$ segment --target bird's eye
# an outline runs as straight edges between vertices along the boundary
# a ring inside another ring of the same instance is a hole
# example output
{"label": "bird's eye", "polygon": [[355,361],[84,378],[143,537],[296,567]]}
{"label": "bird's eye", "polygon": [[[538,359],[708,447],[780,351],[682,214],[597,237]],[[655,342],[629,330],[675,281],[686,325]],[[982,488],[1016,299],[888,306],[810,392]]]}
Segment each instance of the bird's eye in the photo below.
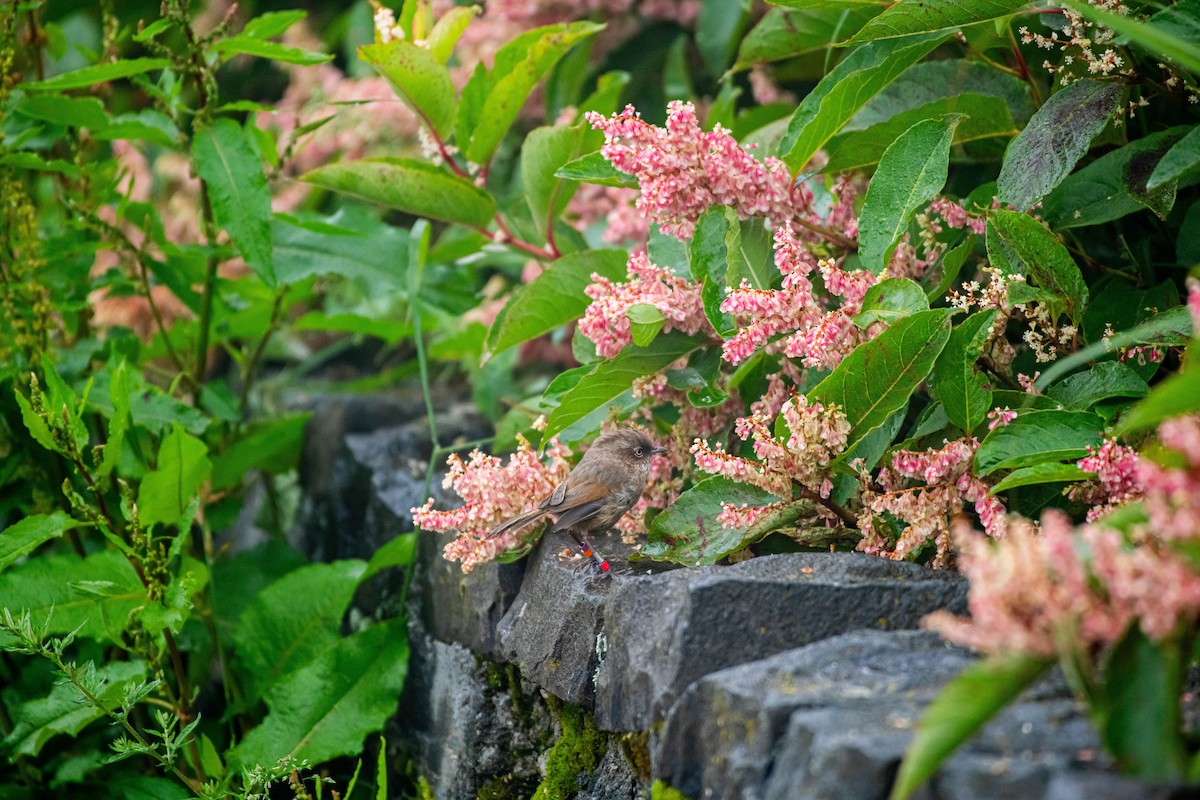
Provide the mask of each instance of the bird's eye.
{"label": "bird's eye", "polygon": [[644,456],[645,452],[644,448],[639,446],[634,449],[634,453],[636,457],[640,458]]}

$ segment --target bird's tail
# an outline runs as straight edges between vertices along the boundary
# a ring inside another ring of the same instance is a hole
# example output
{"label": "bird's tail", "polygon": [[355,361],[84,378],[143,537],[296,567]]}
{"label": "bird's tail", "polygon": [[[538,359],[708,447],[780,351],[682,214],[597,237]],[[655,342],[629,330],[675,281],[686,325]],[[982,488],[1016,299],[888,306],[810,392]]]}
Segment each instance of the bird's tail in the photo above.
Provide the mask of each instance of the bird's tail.
{"label": "bird's tail", "polygon": [[541,508],[537,508],[519,515],[501,524],[494,528],[487,534],[486,538],[490,539],[519,528],[524,527],[540,519],[549,513],[546,509]]}

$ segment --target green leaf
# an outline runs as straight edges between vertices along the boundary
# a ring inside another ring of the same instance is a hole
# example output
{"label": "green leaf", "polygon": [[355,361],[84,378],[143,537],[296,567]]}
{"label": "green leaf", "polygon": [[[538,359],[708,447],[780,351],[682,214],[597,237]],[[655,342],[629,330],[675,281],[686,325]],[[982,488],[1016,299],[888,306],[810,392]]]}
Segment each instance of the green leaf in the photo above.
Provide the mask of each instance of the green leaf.
{"label": "green leaf", "polygon": [[910,396],[925,379],[949,337],[951,324],[949,310],[938,309],[918,313],[901,320],[873,339],[860,345],[819,384],[808,393],[808,400],[840,406],[851,425],[846,447],[852,447],[906,404]]}
{"label": "green leaf", "polygon": [[591,275],[598,274],[617,282],[627,277],[626,252],[616,250],[584,250],[551,262],[547,269],[517,293],[497,318],[488,336],[488,348],[492,355],[546,333],[582,315],[590,302],[583,290],[593,282]]}
{"label": "green leaf", "polygon": [[494,201],[489,193],[470,182],[433,165],[417,160],[393,158],[382,158],[330,164],[306,173],[300,179],[330,190],[350,195],[413,215],[480,228],[486,227],[491,221],[496,209]]}
{"label": "green leaf", "polygon": [[783,161],[795,172],[804,166],[815,153],[876,93],[947,38],[945,34],[928,34],[902,39],[872,42],[855,49],[818,83],[799,105],[790,120],[778,149]]}
{"label": "green leaf", "polygon": [[1045,462],[1014,470],[992,487],[989,494],[996,495],[1013,488],[1051,483],[1076,482],[1087,480],[1091,475],[1072,463]]}
{"label": "green leaf", "polygon": [[997,182],[998,196],[1001,202],[1012,205],[1022,211],[1027,210],[1044,197],[1062,181],[1087,151],[1091,142],[1104,128],[1118,107],[1123,90],[1121,84],[1085,79],[1073,83],[1055,93],[1036,111],[1023,131],[1014,138],[1007,149]]}
{"label": "green leaf", "polygon": [[969,4],[958,0],[899,0],[873,19],[855,36],[850,40],[850,44],[938,31],[947,31],[1011,15],[1028,5],[1028,0],[973,0]]}
{"label": "green leaf", "polygon": [[400,98],[443,139],[447,139],[454,121],[457,107],[455,90],[447,69],[430,50],[418,46],[407,40],[394,40],[386,44],[371,44],[360,46],[358,50],[359,58],[371,66],[386,79]]}
{"label": "green leaf", "polygon": [[136,112],[121,114],[113,117],[106,126],[93,131],[95,138],[108,141],[124,139],[140,140],[170,148],[176,147],[180,137],[180,132],[168,116],[154,109],[142,109]]}
{"label": "green leaf", "polygon": [[5,570],[18,560],[32,552],[43,543],[60,536],[66,531],[79,526],[81,524],[62,511],[57,511],[50,514],[38,514],[25,517],[0,531],[0,571]]}
{"label": "green leaf", "polygon": [[1102,718],[1099,726],[1106,748],[1114,757],[1120,769],[1147,781],[1160,782],[1178,781],[1183,775],[1186,759],[1181,732],[1182,718],[1179,698],[1184,691],[1186,668],[1182,661],[1178,639],[1172,637],[1156,643],[1152,641],[1135,625],[1116,644],[1106,660],[1101,698]]}
{"label": "green leaf", "polygon": [[954,130],[962,119],[961,114],[948,117],[920,121],[904,132],[884,153],[867,190],[859,220],[859,252],[863,267],[878,275],[884,270],[895,246],[905,232],[915,212],[926,205],[944,187],[948,172],[949,152]]}
{"label": "green leaf", "polygon": [[214,42],[210,47],[211,51],[221,54],[224,61],[238,54],[245,54],[286,63],[308,66],[325,63],[333,59],[333,55],[302,49],[241,34]]}
{"label": "green leaf", "polygon": [[1140,430],[1154,426],[1167,419],[1181,415],[1200,411],[1200,369],[1193,366],[1170,377],[1155,386],[1151,392],[1122,418],[1119,427],[1119,432],[1126,433]]}
{"label": "green leaf", "polygon": [[108,125],[109,120],[101,101],[94,97],[76,98],[53,94],[33,94],[22,98],[16,105],[16,112],[34,119],[77,128],[101,129]]}
{"label": "green leaf", "polygon": [[[127,558],[114,550],[104,550],[81,559],[73,555],[37,557],[12,567],[0,575],[0,594],[4,607],[17,611],[29,610],[35,626],[49,620],[48,634],[61,635],[78,630],[78,636],[116,642],[127,627],[131,612],[149,602],[145,589]],[[8,636],[0,634],[0,645],[9,642]]]}
{"label": "green leaf", "polygon": [[555,176],[560,178],[595,184],[620,188],[637,188],[638,184],[636,179],[612,166],[598,151],[576,159],[565,164],[555,172]]}
{"label": "green leaf", "polygon": [[262,39],[269,39],[283,34],[292,27],[306,18],[308,14],[302,10],[289,10],[267,12],[258,14],[247,22],[241,35]]}
{"label": "green leaf", "polygon": [[721,75],[729,65],[736,51],[748,18],[748,4],[726,0],[701,0],[695,24],[695,45],[711,75]]}
{"label": "green leaf", "polygon": [[269,712],[261,724],[249,732],[230,754],[231,768],[245,769],[258,764],[272,764],[287,756],[316,764],[341,756],[360,754],[365,736],[381,729],[394,714],[407,672],[408,648],[405,618],[401,617],[380,623],[352,636],[335,638],[310,661],[276,683],[265,697]]}
{"label": "green leaf", "polygon": [[1194,23],[1189,27],[1180,27],[1178,16],[1170,15],[1171,7],[1165,8],[1152,16],[1150,22],[1141,22],[1133,18],[1104,11],[1077,0],[1064,0],[1064,4],[1091,21],[1109,28],[1127,37],[1135,45],[1157,59],[1168,59],[1200,76],[1200,47],[1197,43]]}
{"label": "green leaf", "polygon": [[812,1],[791,9],[771,8],[742,39],[734,69],[740,71],[756,64],[782,60],[818,50],[843,41],[854,34],[870,19],[879,12],[879,7],[872,4],[857,5],[828,3],[823,0]]}
{"label": "green leaf", "polygon": [[108,395],[113,407],[112,413],[109,417],[108,433],[104,446],[103,457],[97,468],[97,477],[106,478],[117,465],[123,446],[125,435],[129,428],[131,420],[131,409],[129,385],[129,368],[126,361],[122,358],[115,367],[111,369]]}
{"label": "green leaf", "polygon": [[294,469],[298,465],[304,431],[311,412],[304,412],[261,421],[253,426],[240,438],[214,460],[212,467],[212,490],[218,491],[240,485],[246,473],[256,469],[275,474]]}
{"label": "green leaf", "polygon": [[212,466],[207,456],[208,448],[202,441],[187,433],[175,423],[161,442],[157,457],[157,468],[144,477],[138,490],[138,508],[142,524],[147,527],[155,523],[176,524],[180,519],[210,472]]}
{"label": "green leaf", "polygon": [[[763,536],[762,531],[748,540],[747,529],[726,529],[716,520],[723,502],[739,506],[759,507],[778,502],[779,498],[757,487],[733,481],[722,476],[711,476],[705,478],[680,495],[672,505],[654,518],[649,527],[648,540],[640,552],[643,557],[693,566],[711,564]],[[793,509],[792,520],[799,512]]]}
{"label": "green leaf", "polygon": [[1117,219],[1146,208],[1163,219],[1174,205],[1177,187],[1174,182],[1168,182],[1153,190],[1147,190],[1147,181],[1160,162],[1189,128],[1181,126],[1148,135],[1114,151],[1107,153],[1068,177],[1045,198],[1041,213],[1052,226],[1059,229],[1099,224]]}
{"label": "green leaf", "polygon": [[191,154],[196,174],[205,182],[216,223],[227,232],[250,268],[268,286],[275,286],[270,220],[271,210],[269,193],[256,142],[245,129],[229,119],[221,118],[196,133]]}
{"label": "green leaf", "polygon": [[52,434],[44,419],[35,412],[30,401],[20,391],[18,387],[14,387],[15,396],[20,409],[23,422],[32,437],[44,448],[52,452],[63,453],[63,448],[56,443]]}
{"label": "green leaf", "polygon": [[14,722],[12,730],[0,743],[0,748],[12,759],[20,756],[36,757],[50,740],[59,735],[77,736],[91,723],[108,716],[104,710],[119,707],[126,684],[144,681],[147,677],[147,665],[143,660],[114,661],[95,668],[90,661],[83,668],[90,680],[102,682],[98,698],[105,708],[99,708],[83,698],[78,689],[67,681],[55,683],[47,696],[25,701],[11,710]]}
{"label": "green leaf", "polygon": [[233,649],[235,662],[247,702],[251,704],[279,683],[282,678],[317,661],[341,640],[339,632],[343,617],[365,568],[362,561],[349,560],[307,566],[292,570],[263,589],[239,617],[233,633]]}
{"label": "green leaf", "polygon": [[1043,462],[1077,460],[1087,455],[1087,447],[1098,447],[1102,441],[1103,420],[1093,413],[1061,410],[1040,410],[1022,413],[1006,425],[995,428],[982,441],[976,453],[974,463],[976,474],[985,476],[1002,469],[1011,469]]}
{"label": "green leaf", "polygon": [[1066,375],[1095,360],[1107,358],[1135,346],[1175,346],[1185,343],[1192,332],[1192,321],[1186,307],[1175,306],[1151,316],[1146,321],[1126,330],[1121,330],[1115,335],[1107,339],[1102,338],[1090,345],[1048,365],[1036,382],[1037,388],[1041,389],[1054,383]]}
{"label": "green leaf", "polygon": [[1105,400],[1116,397],[1140,398],[1147,395],[1149,388],[1145,380],[1126,364],[1116,361],[1109,361],[1100,363],[1088,370],[1068,376],[1048,389],[1046,394],[1069,409],[1086,410]]}
{"label": "green leaf", "polygon": [[924,291],[919,284],[909,278],[887,278],[870,287],[863,298],[860,312],[852,318],[855,325],[864,329],[877,322],[882,321],[891,324],[915,313],[929,309],[929,303]]}
{"label": "green leaf", "polygon": [[914,109],[902,112],[887,120],[864,130],[847,130],[831,139],[825,149],[830,159],[820,170],[828,174],[870,167],[878,163],[886,150],[902,133],[923,120],[931,120],[951,115],[961,116],[961,121],[953,130],[952,144],[963,144],[989,138],[1016,136],[1018,129],[1012,118],[1010,106],[1003,98],[975,93],[967,93],[934,101]]}
{"label": "green leaf", "polygon": [[1074,321],[1079,322],[1087,306],[1089,295],[1088,287],[1079,268],[1057,236],[1036,220],[1024,213],[995,209],[989,213],[987,231],[987,249],[993,264],[1007,272],[1031,277],[1042,290],[1052,293],[1056,300],[1051,306],[1052,318],[1064,312]]}
{"label": "green leaf", "polygon": [[891,800],[905,800],[934,775],[946,759],[989,720],[1053,666],[1053,660],[1022,654],[990,657],[967,668],[944,688],[930,705],[918,726],[913,740],[901,764],[890,796]]}
{"label": "green leaf", "polygon": [[706,316],[717,332],[724,337],[732,336],[738,330],[736,322],[719,308],[729,289],[740,287],[742,279],[748,280],[753,287],[759,289],[769,288],[771,279],[752,267],[751,260],[743,250],[742,224],[736,211],[727,206],[715,206],[706,210],[697,222],[694,234],[688,246],[688,261],[693,278],[701,285],[701,297]]}
{"label": "green leaf", "polygon": [[417,552],[417,532],[409,532],[397,536],[380,547],[372,556],[360,580],[364,581],[387,568],[412,565],[415,561]]}
{"label": "green leaf", "polygon": [[538,233],[545,236],[564,209],[578,187],[578,182],[564,180],[556,176],[557,170],[579,156],[585,144],[587,133],[583,126],[570,126],[561,125],[538,128],[529,133],[521,150],[520,172],[526,200]]}
{"label": "green leaf", "polygon": [[628,346],[613,358],[603,361],[581,378],[577,384],[563,395],[558,407],[550,414],[544,436],[547,440],[573,423],[608,403],[630,389],[635,379],[654,374],[708,342],[708,337],[700,335],[686,336],[677,332],[659,336],[646,347]]}
{"label": "green leaf", "polygon": [[634,344],[643,347],[651,343],[662,329],[666,318],[657,307],[652,305],[639,303],[632,306],[628,309],[625,316],[630,320],[631,328],[631,337]]}
{"label": "green leaf", "polygon": [[426,39],[426,44],[430,52],[438,62],[445,64],[453,53],[454,47],[474,17],[480,14],[482,10],[479,6],[458,6],[450,9],[437,20]]}
{"label": "green leaf", "polygon": [[317,218],[275,217],[272,222],[275,268],[279,282],[286,285],[295,284],[314,275],[337,275],[359,282],[362,286],[398,292],[407,281],[407,231],[386,224],[375,219],[353,219],[343,210],[329,217]]}
{"label": "green leaf", "polygon": [[933,388],[943,405],[948,420],[970,436],[992,407],[992,392],[975,365],[984,344],[990,335],[998,312],[994,308],[970,315],[953,329],[946,346],[939,357],[934,370]]}
{"label": "green leaf", "polygon": [[587,22],[574,22],[545,26],[526,33],[503,47],[496,55],[495,65],[489,78],[489,90],[482,104],[468,143],[460,143],[465,157],[471,162],[480,165],[488,163],[502,138],[516,120],[529,95],[537,84],[563,55],[577,43],[603,29],[603,25]]}
{"label": "green leaf", "polygon": [[171,67],[171,60],[162,58],[139,58],[122,60],[92,66],[53,76],[45,80],[22,83],[20,88],[27,92],[56,91],[91,87],[93,85]]}
{"label": "green leaf", "polygon": [[1200,126],[1197,126],[1172,146],[1158,162],[1146,183],[1146,190],[1154,190],[1172,181],[1177,180],[1200,165]]}

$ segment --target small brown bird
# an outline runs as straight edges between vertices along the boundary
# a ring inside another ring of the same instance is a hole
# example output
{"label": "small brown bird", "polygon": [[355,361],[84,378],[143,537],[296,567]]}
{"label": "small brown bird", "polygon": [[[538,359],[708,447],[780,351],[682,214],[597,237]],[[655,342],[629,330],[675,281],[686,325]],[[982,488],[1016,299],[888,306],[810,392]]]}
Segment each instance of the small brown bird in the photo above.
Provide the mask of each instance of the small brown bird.
{"label": "small brown bird", "polygon": [[562,483],[534,509],[507,521],[490,531],[488,539],[550,517],[552,521],[548,531],[568,531],[585,557],[596,559],[602,571],[611,569],[607,560],[595,553],[586,537],[586,533],[607,531],[637,502],[645,488],[654,454],[663,453],[667,449],[656,445],[644,434],[633,429],[624,428],[607,431],[599,436]]}

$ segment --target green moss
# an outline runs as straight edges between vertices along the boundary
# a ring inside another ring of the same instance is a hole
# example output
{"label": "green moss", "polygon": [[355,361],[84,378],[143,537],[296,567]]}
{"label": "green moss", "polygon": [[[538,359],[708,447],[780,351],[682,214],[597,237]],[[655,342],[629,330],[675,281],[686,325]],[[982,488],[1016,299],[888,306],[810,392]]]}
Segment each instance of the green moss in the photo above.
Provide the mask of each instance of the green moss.
{"label": "green moss", "polygon": [[635,775],[641,780],[646,782],[650,780],[651,770],[649,744],[649,731],[644,731],[621,734],[618,741],[624,756],[633,769]]}
{"label": "green moss", "polygon": [[432,788],[428,782],[424,777],[418,777],[416,800],[435,800],[435,797]]}
{"label": "green moss", "polygon": [[476,800],[525,800],[533,789],[532,782],[528,779],[524,779],[511,775],[504,775],[490,780],[479,790],[476,796]]}
{"label": "green moss", "polygon": [[550,707],[560,722],[562,733],[547,755],[544,779],[533,795],[535,800],[566,800],[579,792],[581,776],[591,775],[596,770],[607,747],[607,736],[597,729],[590,714],[579,707],[548,698]]}
{"label": "green moss", "polygon": [[690,800],[686,796],[677,790],[660,780],[654,783],[651,788],[651,800]]}

